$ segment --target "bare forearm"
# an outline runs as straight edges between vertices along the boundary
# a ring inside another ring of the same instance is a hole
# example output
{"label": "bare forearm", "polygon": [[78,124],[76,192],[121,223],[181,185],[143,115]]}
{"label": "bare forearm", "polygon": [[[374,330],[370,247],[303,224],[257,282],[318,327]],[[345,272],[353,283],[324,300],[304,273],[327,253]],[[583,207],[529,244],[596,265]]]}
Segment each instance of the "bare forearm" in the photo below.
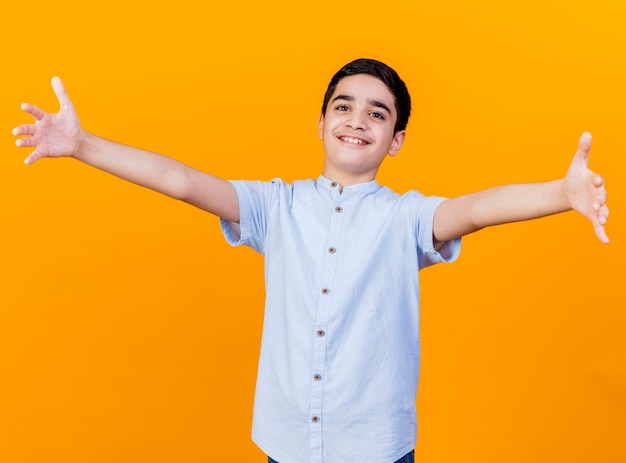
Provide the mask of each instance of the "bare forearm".
{"label": "bare forearm", "polygon": [[465,235],[489,226],[538,218],[572,209],[566,193],[564,179],[554,181],[535,183],[505,185],[487,189],[479,192],[450,199],[440,205],[435,216],[434,233],[436,241],[445,241]]}
{"label": "bare forearm", "polygon": [[505,185],[496,187],[477,193],[471,199],[472,213],[480,228],[500,224],[533,219],[566,211],[571,209],[564,187],[564,179],[547,182]]}
{"label": "bare forearm", "polygon": [[140,149],[105,139],[87,132],[83,131],[80,138],[79,148],[74,155],[76,159],[123,179],[185,202],[231,221],[238,222],[239,218],[237,197],[233,187],[229,182],[209,174],[194,169],[176,160],[157,153]]}
{"label": "bare forearm", "polygon": [[139,185],[152,189],[180,200],[183,193],[181,189],[181,182],[176,180],[184,173],[185,166],[178,161],[156,153],[139,149],[102,138],[85,131],[81,135],[79,148],[74,157],[87,164]]}

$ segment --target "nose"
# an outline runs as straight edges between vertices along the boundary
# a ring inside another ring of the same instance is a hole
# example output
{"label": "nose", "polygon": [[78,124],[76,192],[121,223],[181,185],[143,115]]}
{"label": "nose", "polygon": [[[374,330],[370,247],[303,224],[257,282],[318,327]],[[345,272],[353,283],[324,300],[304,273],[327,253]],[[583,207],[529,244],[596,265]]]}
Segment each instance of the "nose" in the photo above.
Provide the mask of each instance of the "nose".
{"label": "nose", "polygon": [[345,125],[355,130],[360,130],[358,129],[364,130],[367,126],[366,119],[362,113],[355,111],[350,113],[350,116],[346,120]]}

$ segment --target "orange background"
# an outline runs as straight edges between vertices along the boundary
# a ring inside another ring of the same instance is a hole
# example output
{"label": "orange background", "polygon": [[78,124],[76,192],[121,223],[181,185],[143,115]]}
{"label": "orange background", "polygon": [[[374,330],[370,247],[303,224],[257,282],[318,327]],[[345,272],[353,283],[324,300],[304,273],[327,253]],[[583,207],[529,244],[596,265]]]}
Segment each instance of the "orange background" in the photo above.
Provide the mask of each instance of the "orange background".
{"label": "orange background", "polygon": [[455,195],[502,183],[553,179],[564,175],[582,130],[595,135],[590,167],[605,175],[612,214],[607,231],[614,242],[603,247],[583,218],[574,213],[486,230],[466,238],[460,261],[422,272],[423,367],[418,402],[420,429],[416,459],[421,463],[462,462],[626,462],[626,299],[624,294],[625,220],[626,3],[613,0],[433,2],[255,2],[35,0],[4,5],[0,23],[0,49],[2,53],[0,191],[0,461],[9,463],[265,461],[248,437],[264,300],[261,257],[247,249],[232,249],[224,242],[215,217],[107,175],[72,160],[43,161],[27,168],[21,163],[28,151],[15,148],[11,128],[30,119],[18,107],[25,100],[56,111],[49,78],[62,76],[85,128],[100,135],[164,153],[225,178],[293,180],[318,176],[323,156],[316,125],[323,92],[332,74],[347,61],[363,56],[381,59],[396,68],[411,90],[416,107],[401,154],[384,165],[378,180],[400,192],[415,188],[427,194]]}

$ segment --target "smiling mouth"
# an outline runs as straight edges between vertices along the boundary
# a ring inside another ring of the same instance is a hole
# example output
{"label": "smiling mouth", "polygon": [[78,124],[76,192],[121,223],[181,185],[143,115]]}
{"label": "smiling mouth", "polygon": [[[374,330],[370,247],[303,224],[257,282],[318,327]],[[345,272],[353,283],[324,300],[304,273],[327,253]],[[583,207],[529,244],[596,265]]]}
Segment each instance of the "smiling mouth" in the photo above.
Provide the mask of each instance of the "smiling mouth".
{"label": "smiling mouth", "polygon": [[356,145],[365,145],[369,143],[361,139],[344,136],[339,138],[346,143]]}

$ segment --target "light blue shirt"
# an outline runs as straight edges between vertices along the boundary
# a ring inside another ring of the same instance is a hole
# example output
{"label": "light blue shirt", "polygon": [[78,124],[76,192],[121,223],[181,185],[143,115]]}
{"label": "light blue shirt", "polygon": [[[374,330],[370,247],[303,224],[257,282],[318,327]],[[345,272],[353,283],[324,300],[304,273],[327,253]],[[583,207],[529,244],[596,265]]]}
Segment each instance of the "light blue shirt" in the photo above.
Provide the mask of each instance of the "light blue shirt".
{"label": "light blue shirt", "polygon": [[414,449],[417,429],[415,404],[420,360],[419,327],[419,270],[435,263],[454,260],[460,251],[460,240],[447,242],[439,252],[433,248],[433,220],[435,209],[445,198],[427,197],[415,191],[400,195],[374,181],[345,187],[341,193],[338,184],[320,176],[317,181],[309,180],[288,184],[279,179],[268,182],[233,182],[239,198],[240,224],[222,221],[222,229],[229,243],[248,245],[264,255],[266,296],[265,316],[257,380],[252,435],[255,442],[264,452],[280,463],[391,463]]}

